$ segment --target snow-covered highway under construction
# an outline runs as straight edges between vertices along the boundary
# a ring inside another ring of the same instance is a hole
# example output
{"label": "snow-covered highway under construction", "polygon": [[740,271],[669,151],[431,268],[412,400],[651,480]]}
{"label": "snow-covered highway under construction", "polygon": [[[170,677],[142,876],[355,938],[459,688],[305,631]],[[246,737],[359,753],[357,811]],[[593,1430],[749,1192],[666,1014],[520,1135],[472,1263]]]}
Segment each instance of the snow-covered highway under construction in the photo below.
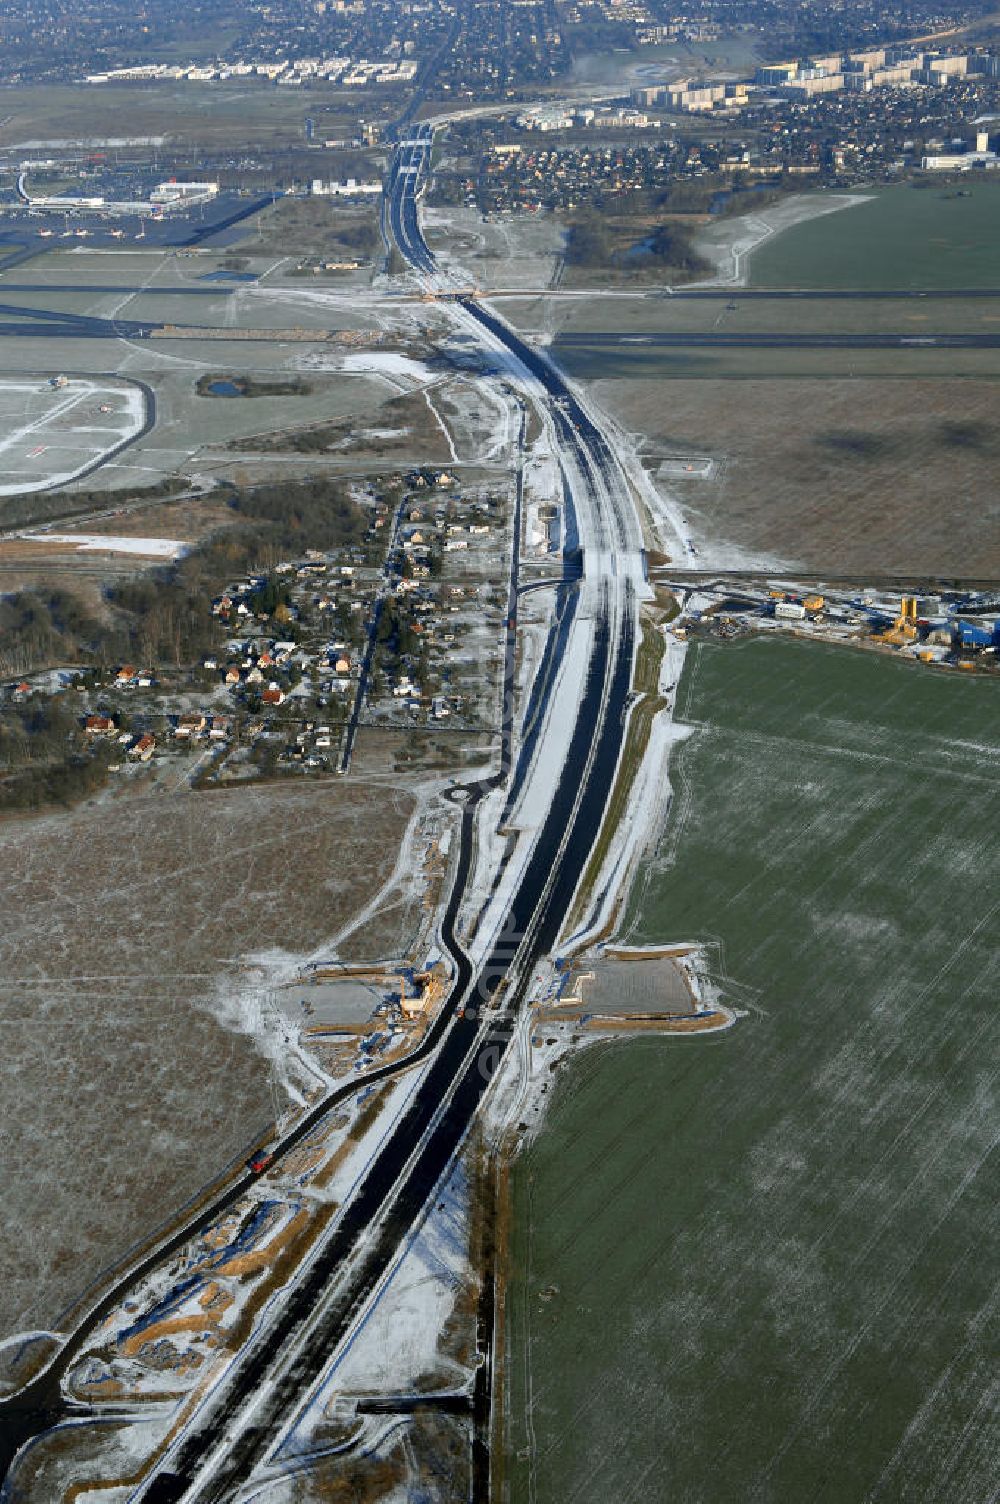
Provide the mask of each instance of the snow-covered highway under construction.
{"label": "snow-covered highway under construction", "polygon": [[[454,967],[450,992],[419,1050],[382,1074],[420,1069],[405,1107],[333,1221],[234,1358],[187,1412],[156,1467],[124,1497],[170,1504],[250,1498],[261,1481],[284,1470],[282,1447],[310,1395],[389,1273],[406,1239],[449,1168],[508,1053],[536,979],[550,968],[580,901],[581,881],[601,835],[625,740],[643,599],[649,598],[637,482],[611,445],[597,413],[573,391],[547,356],[525,344],[489,306],[453,287],[423,239],[418,218],[418,198],[429,171],[432,128],[415,126],[395,150],[386,185],[382,226],[426,291],[441,294],[454,326],[475,340],[523,407],[533,408],[549,437],[561,477],[566,553],[580,560],[555,586],[557,605],[550,628],[557,661],[535,713],[533,737],[521,747],[516,731],[523,718],[514,672],[517,595],[512,585],[505,680],[505,751],[496,774],[455,791],[462,810],[460,850],[439,934]],[[60,1387],[71,1353],[80,1349],[79,1332],[51,1367],[8,1408],[8,1435],[22,1444],[68,1412]],[[301,1122],[273,1151],[279,1161],[304,1136]],[[336,1091],[309,1112],[308,1125],[318,1122],[342,1095]],[[687,556],[680,536],[671,544],[675,558]]]}

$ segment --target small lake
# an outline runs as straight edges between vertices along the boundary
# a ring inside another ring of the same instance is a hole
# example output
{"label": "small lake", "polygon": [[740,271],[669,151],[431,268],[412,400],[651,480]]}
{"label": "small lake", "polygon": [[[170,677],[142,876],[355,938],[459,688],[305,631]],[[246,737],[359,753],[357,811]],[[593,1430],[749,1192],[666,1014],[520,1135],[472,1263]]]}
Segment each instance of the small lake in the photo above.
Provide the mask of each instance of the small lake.
{"label": "small lake", "polygon": [[239,397],[243,395],[242,388],[232,380],[213,380],[206,388],[208,395],[219,397]]}

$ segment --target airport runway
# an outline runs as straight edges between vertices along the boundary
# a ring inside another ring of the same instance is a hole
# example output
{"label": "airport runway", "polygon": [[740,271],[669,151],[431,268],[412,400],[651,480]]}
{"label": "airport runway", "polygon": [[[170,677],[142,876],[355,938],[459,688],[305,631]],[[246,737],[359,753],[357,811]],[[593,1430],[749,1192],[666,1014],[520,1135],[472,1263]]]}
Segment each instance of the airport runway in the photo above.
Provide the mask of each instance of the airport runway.
{"label": "airport runway", "polygon": [[679,288],[668,293],[654,295],[680,299],[735,302],[742,301],[795,300],[816,301],[839,300],[883,301],[925,299],[991,299],[1000,297],[1000,288],[917,289],[913,288],[869,289],[776,289],[754,288],[718,289]]}
{"label": "airport runway", "polygon": [[639,350],[646,348],[693,348],[800,349],[804,348],[859,349],[914,348],[980,349],[1000,348],[1000,333],[946,333],[919,335],[908,333],[860,333],[842,334],[812,333],[744,333],[658,332],[641,334],[574,331],[558,334],[552,344],[553,351],[580,349]]}

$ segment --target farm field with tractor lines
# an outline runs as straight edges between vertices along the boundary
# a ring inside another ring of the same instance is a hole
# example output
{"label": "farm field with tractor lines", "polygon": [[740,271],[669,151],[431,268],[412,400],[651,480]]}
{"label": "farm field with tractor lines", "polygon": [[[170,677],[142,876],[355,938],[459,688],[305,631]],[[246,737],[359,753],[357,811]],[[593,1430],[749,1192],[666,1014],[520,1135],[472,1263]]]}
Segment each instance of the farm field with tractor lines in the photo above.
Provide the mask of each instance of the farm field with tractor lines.
{"label": "farm field with tractor lines", "polygon": [[814,1499],[826,1503],[991,1499],[997,1476],[996,1433],[986,1423],[995,1398],[997,1190],[994,1147],[1000,873],[995,843],[1000,699],[992,682],[925,671],[849,650],[773,640],[734,645],[692,644],[679,689],[678,718],[695,726],[671,766],[675,801],[660,845],[632,899],[631,941],[698,940],[708,948],[713,986],[743,1017],[714,1039],[646,1040],[593,1047],[560,1070],[545,1127],[513,1166],[513,1237],[507,1351],[508,1496],[516,1502],[666,1499],[689,1501]]}

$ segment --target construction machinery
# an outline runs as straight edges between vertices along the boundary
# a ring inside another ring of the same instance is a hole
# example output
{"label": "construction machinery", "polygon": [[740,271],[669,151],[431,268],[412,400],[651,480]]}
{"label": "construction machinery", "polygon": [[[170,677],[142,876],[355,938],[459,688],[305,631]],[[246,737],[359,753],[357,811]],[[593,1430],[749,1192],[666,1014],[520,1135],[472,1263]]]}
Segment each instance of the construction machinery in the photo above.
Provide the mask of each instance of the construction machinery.
{"label": "construction machinery", "polygon": [[881,640],[889,645],[903,646],[913,642],[917,636],[917,597],[902,596],[900,611],[893,625],[882,634]]}

